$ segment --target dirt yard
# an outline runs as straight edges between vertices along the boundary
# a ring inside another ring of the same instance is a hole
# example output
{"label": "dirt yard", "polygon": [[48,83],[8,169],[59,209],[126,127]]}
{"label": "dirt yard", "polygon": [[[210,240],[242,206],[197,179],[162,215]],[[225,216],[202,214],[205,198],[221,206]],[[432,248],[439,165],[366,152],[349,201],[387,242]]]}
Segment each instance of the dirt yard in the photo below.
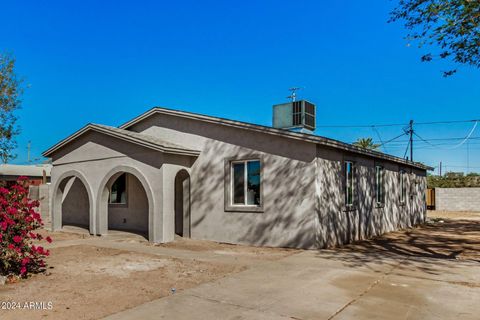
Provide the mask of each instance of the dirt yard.
{"label": "dirt yard", "polygon": [[285,249],[262,247],[255,247],[213,242],[214,241],[197,240],[193,241],[190,239],[186,239],[179,237],[174,242],[158,245],[162,247],[197,252],[211,252],[220,255],[229,255],[234,256],[238,255],[247,257],[248,256],[263,260],[276,260],[299,251],[299,250],[283,248]]}
{"label": "dirt yard", "polygon": [[[436,312],[457,312],[441,301],[444,296],[435,286],[441,285],[451,294],[458,295],[464,293],[469,297],[480,297],[480,280],[473,270],[477,270],[480,259],[480,214],[429,212],[427,224],[416,228],[390,233],[374,239],[331,250],[309,251],[288,249],[260,248],[178,238],[175,242],[155,246],[136,236],[119,233],[106,237],[95,237],[82,233],[41,231],[53,237],[47,272],[16,283],[0,287],[0,302],[37,302],[52,303],[52,310],[0,310],[0,319],[97,319],[117,313],[119,319],[141,318],[142,312],[152,315],[151,309],[139,309],[137,314],[128,312],[151,301],[159,304],[154,314],[161,312],[165,318],[171,318],[170,310],[184,310],[183,319],[189,319],[199,311],[213,319],[230,311],[233,319],[237,311],[240,319],[263,317],[266,306],[276,314],[300,319],[308,318],[325,319],[355,311],[355,319],[381,318],[382,307],[372,309],[368,304],[385,305],[402,297],[408,299],[398,317],[410,314],[413,302],[424,301],[414,308],[420,310],[426,319],[436,318]],[[463,297],[461,301],[474,315],[476,304]],[[386,284],[392,276],[391,283],[407,283],[408,287]],[[413,292],[407,293],[409,287],[421,300],[412,300]],[[382,294],[373,295],[375,288],[381,288]],[[319,296],[328,303],[318,305]],[[125,316],[118,312],[127,310]],[[435,299],[429,297],[437,292]],[[303,290],[310,292],[306,297]]]}
{"label": "dirt yard", "polygon": [[469,260],[480,262],[480,213],[464,212],[452,212],[428,211],[426,224],[411,229],[388,233],[380,237],[350,245],[335,250],[336,252],[343,251],[354,252],[358,254],[396,255],[401,256],[451,260]]}
{"label": "dirt yard", "polygon": [[[36,275],[29,279],[5,286],[0,286],[0,301],[16,302],[23,304],[30,301],[52,303],[54,310],[0,310],[0,319],[42,319],[47,316],[52,319],[96,319],[166,296],[176,294],[188,288],[223,277],[229,274],[245,270],[246,266],[238,259],[243,257],[261,260],[274,260],[287,256],[295,251],[285,249],[259,248],[222,244],[206,241],[196,241],[185,239],[179,239],[173,244],[163,245],[172,250],[190,251],[194,254],[189,258],[176,258],[175,252],[148,254],[140,251],[144,249],[153,250],[161,250],[163,246],[154,246],[133,236],[118,240],[119,234],[115,235],[115,240],[101,239],[87,235],[68,232],[57,232],[53,233],[42,230],[43,235],[50,235],[54,240],[48,260],[48,271],[44,274]],[[201,254],[209,254],[215,257],[228,257],[219,261],[202,261]],[[108,248],[109,244],[120,246],[137,246],[139,251]]]}
{"label": "dirt yard", "polygon": [[480,220],[480,212],[460,212],[438,211],[428,211],[427,217],[429,218],[436,219],[457,219],[472,220]]}

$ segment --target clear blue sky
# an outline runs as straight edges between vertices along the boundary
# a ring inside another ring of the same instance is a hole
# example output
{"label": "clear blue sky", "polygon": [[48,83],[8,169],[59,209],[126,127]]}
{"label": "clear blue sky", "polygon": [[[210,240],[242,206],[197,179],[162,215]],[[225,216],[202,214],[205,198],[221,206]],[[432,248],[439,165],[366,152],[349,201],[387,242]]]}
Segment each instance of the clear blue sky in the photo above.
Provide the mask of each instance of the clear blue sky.
{"label": "clear blue sky", "polygon": [[[354,0],[340,1],[191,1],[9,1],[2,4],[0,50],[12,53],[17,59],[19,73],[29,86],[25,91],[23,108],[18,114],[22,132],[18,139],[18,163],[26,163],[28,140],[32,141],[32,158],[39,157],[42,151],[89,122],[118,125],[154,106],[162,106],[268,125],[271,125],[271,104],[285,101],[290,86],[304,86],[302,96],[318,105],[318,125],[404,123],[412,119],[419,122],[441,120],[460,120],[480,118],[480,70],[463,67],[455,77],[444,79],[440,72],[449,67],[439,63],[426,64],[418,61],[422,52],[415,45],[407,46],[401,24],[387,24],[389,12],[397,1],[379,0],[365,2]],[[415,159],[435,166],[440,160],[452,170],[465,170],[467,159],[466,145],[453,150],[443,150],[419,144]],[[464,137],[473,125],[468,124],[418,126],[418,133],[425,138]],[[315,133],[349,142],[365,136],[378,137],[371,129],[318,128]],[[470,166],[480,168],[480,139],[470,141]],[[386,140],[401,133],[401,127],[379,128],[380,136]],[[389,146],[386,151],[402,157],[406,147],[404,143]],[[473,136],[480,136],[480,126]]]}

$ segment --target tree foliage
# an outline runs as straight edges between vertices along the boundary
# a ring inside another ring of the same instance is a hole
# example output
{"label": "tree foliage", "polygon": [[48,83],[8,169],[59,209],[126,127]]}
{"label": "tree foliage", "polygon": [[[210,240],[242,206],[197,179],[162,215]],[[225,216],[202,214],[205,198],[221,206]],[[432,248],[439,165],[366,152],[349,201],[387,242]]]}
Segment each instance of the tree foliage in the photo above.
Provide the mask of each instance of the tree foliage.
{"label": "tree foliage", "polygon": [[8,55],[0,54],[0,159],[5,163],[15,158],[13,151],[16,147],[15,137],[19,134],[19,130],[16,124],[17,119],[14,112],[19,109],[21,104],[20,98],[22,93],[21,80],[18,79],[15,72],[15,59]]}
{"label": "tree foliage", "polygon": [[428,188],[450,188],[473,187],[480,187],[480,174],[474,173],[469,173],[467,176],[462,173],[448,172],[444,176],[432,175],[427,176],[427,184]]}
{"label": "tree foliage", "polygon": [[[425,62],[431,61],[435,58],[445,59],[449,59],[455,63],[469,65],[480,69],[480,0],[400,0],[398,6],[392,11],[390,21],[403,21],[406,28],[409,32],[406,38],[419,42],[419,47],[437,47],[438,52],[427,52],[422,56],[421,60]],[[444,76],[449,76],[455,73],[456,69],[444,71]]]}
{"label": "tree foliage", "polygon": [[374,143],[372,138],[360,138],[352,144],[354,145],[365,149],[376,150],[380,147],[380,144],[376,144]]}

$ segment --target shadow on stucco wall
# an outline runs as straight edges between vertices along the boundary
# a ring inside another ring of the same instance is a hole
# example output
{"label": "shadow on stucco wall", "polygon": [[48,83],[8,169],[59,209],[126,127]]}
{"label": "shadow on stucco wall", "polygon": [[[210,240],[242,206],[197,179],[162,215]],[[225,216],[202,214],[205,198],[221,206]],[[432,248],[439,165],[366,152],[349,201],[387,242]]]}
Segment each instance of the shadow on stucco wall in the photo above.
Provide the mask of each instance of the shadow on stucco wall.
{"label": "shadow on stucco wall", "polygon": [[[417,172],[413,174],[407,171],[406,176],[407,193],[404,204],[400,202],[399,172],[401,168],[396,164],[385,161],[375,161],[375,160],[348,154],[340,154],[336,150],[318,149],[319,160],[319,174],[317,178],[319,187],[318,220],[318,225],[316,237],[317,248],[326,248],[354,242],[373,237],[391,231],[416,225],[424,222],[426,209],[423,195],[425,188],[425,178]],[[343,166],[344,160],[354,161],[356,170],[354,186],[356,190],[353,207],[347,210],[345,203],[345,174]],[[382,203],[376,203],[375,165],[381,165],[384,169],[383,177],[384,181],[383,185],[384,199]]]}
{"label": "shadow on stucco wall", "polygon": [[[210,160],[196,163],[195,173],[192,177],[192,236],[195,237],[196,230],[222,241],[229,241],[262,246],[301,247],[308,248],[313,247],[314,237],[314,183],[315,171],[312,163],[314,156],[308,159],[301,160],[262,154],[263,165],[263,212],[226,212],[224,206],[224,193],[226,173],[224,167],[225,157],[233,156],[239,159],[247,159],[259,153],[253,150],[208,139],[202,152],[202,158]],[[206,230],[211,228],[217,228],[217,230]]]}
{"label": "shadow on stucco wall", "polygon": [[[398,176],[399,164],[381,161],[385,168],[385,204],[379,209],[374,201],[375,159],[326,148],[319,155],[314,144],[216,124],[165,115],[155,115],[135,125],[132,130],[170,139],[174,142],[202,150],[200,157],[192,166],[192,237],[259,245],[309,248],[328,247],[356,241],[397,229],[406,227],[423,220],[422,209],[414,209],[409,198],[404,206],[399,204]],[[225,181],[224,162],[226,158],[246,159],[254,154],[263,155],[264,177],[264,212],[224,212],[224,185]],[[358,191],[355,209],[347,211],[344,207],[343,164],[346,155],[358,165],[356,187]],[[317,200],[315,188],[319,189]]]}

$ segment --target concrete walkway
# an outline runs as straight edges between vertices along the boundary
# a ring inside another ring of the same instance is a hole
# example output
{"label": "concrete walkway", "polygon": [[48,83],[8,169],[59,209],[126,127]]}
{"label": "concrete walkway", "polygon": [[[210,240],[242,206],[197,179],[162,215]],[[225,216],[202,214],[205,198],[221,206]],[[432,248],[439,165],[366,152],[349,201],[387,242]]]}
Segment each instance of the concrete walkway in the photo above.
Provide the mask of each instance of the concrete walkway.
{"label": "concrete walkway", "polygon": [[[112,232],[108,237],[92,237],[54,242],[49,247],[88,245],[186,259],[234,264],[246,266],[246,270],[143,304],[105,318],[109,320],[152,319],[354,319],[480,319],[480,219],[474,221],[456,220],[430,224],[423,227],[387,235],[383,237],[334,250],[306,251],[298,250],[285,257],[285,253],[278,259],[261,259],[242,250],[228,252],[215,244],[207,250],[198,251],[172,246],[157,246],[149,244],[137,236]],[[276,254],[273,249],[271,253],[272,257]]]}
{"label": "concrete walkway", "polygon": [[378,251],[371,255],[349,251],[327,251],[305,251],[277,261],[261,263],[251,266],[248,270],[166,297],[108,317],[107,320],[140,319],[423,319],[478,319],[480,312],[480,274],[478,262],[470,261],[445,260],[417,257],[408,257],[386,254],[379,258]]}

